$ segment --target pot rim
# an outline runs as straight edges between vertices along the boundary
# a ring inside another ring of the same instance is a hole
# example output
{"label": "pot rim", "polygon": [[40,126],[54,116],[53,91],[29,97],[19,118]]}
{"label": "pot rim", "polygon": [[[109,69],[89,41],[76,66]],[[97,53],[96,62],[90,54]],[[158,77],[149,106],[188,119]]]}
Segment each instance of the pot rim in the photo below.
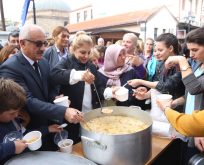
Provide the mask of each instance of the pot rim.
{"label": "pot rim", "polygon": [[[94,109],[91,111],[87,112],[84,114],[85,120],[89,121],[91,119],[102,116],[126,116],[135,117],[130,115],[117,114],[117,110],[124,111],[133,111],[130,113],[137,113],[145,115],[145,116],[150,119],[145,119],[148,120],[148,124],[146,121],[142,120],[145,124],[149,125],[144,129],[133,133],[121,134],[106,134],[85,129],[83,125],[84,125],[83,122],[80,122],[81,128],[82,130],[93,133],[94,134],[102,136],[116,136],[114,137],[126,136],[140,133],[144,132],[149,129],[153,129],[152,128],[153,121],[150,115],[146,112],[138,108],[137,110],[135,107],[116,106],[110,106],[108,107],[103,107],[106,108],[111,108],[113,109],[113,113],[109,114],[105,114],[101,113],[101,109],[100,108]],[[89,115],[93,113],[98,113],[99,115],[92,117],[89,120],[85,118]],[[140,117],[139,119],[141,119]]]}

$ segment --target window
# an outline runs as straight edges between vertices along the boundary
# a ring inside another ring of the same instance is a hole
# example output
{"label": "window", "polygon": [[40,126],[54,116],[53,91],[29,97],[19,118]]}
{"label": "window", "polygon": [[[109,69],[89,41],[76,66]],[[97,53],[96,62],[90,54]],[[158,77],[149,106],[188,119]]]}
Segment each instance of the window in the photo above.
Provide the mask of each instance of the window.
{"label": "window", "polygon": [[180,39],[185,39],[186,35],[186,30],[184,29],[180,30],[177,30],[177,38]]}
{"label": "window", "polygon": [[87,11],[84,11],[84,21],[87,20]]}
{"label": "window", "polygon": [[154,28],[154,41],[157,37],[158,33],[158,28]]}
{"label": "window", "polygon": [[77,22],[81,21],[80,20],[80,13],[77,13]]}

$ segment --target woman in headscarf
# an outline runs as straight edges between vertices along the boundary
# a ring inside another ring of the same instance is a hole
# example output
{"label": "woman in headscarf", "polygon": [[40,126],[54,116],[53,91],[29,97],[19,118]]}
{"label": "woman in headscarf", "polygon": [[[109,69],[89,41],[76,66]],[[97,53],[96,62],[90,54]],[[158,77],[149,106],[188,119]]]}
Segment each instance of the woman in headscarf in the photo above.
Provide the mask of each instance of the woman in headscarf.
{"label": "woman in headscarf", "polygon": [[[111,45],[106,49],[104,61],[104,65],[103,67],[99,69],[99,78],[100,82],[104,88],[104,96],[106,100],[110,99],[115,98],[115,91],[119,89],[120,86],[122,86],[127,83],[127,81],[137,77],[138,78],[136,73],[133,68],[129,65],[125,63],[126,55],[126,49],[122,46],[114,44],[112,45]],[[129,90],[129,97],[127,101],[123,102],[116,101],[116,105],[121,105],[125,106],[136,105],[141,106],[142,101],[135,100],[133,96],[132,95],[132,87],[128,85],[124,86]]]}

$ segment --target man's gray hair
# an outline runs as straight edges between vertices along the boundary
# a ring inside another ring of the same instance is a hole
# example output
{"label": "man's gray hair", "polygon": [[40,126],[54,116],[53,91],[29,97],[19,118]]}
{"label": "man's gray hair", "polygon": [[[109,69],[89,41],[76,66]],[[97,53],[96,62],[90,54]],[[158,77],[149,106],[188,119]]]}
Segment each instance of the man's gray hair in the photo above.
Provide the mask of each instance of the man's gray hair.
{"label": "man's gray hair", "polygon": [[25,39],[29,39],[30,37],[30,32],[38,30],[42,31],[45,35],[46,36],[45,32],[43,28],[37,25],[32,24],[28,24],[24,26],[23,26],[20,31],[19,38],[19,40]]}

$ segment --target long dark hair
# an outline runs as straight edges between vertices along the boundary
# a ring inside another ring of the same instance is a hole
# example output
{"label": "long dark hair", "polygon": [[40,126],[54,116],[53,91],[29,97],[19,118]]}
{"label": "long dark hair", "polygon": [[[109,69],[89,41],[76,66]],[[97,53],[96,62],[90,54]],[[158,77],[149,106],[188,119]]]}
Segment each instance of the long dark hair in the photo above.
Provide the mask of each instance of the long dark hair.
{"label": "long dark hair", "polygon": [[186,42],[189,43],[196,43],[196,44],[204,46],[204,27],[200,27],[202,28],[198,28],[193,30],[187,34],[186,38]]}
{"label": "long dark hair", "polygon": [[177,55],[178,55],[180,51],[179,47],[180,49],[180,46],[177,38],[174,34],[170,33],[164,33],[160,35],[156,38],[157,43],[158,42],[164,42],[164,43],[168,49],[171,45],[173,48],[174,54]]}

